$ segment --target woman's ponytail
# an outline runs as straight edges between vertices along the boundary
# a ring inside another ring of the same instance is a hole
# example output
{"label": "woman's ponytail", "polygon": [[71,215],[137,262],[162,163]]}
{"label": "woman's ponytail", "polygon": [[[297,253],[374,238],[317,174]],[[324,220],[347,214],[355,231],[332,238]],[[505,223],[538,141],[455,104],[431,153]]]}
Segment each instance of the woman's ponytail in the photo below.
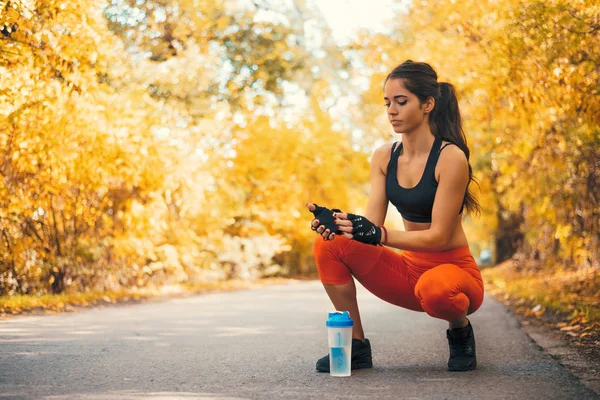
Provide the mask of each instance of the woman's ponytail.
{"label": "woman's ponytail", "polygon": [[[434,136],[457,145],[465,154],[468,162],[470,157],[470,153],[463,129],[458,103],[453,85],[445,82],[438,83],[436,72],[429,64],[408,60],[393,69],[386,79],[386,83],[389,79],[402,79],[406,88],[418,97],[421,105],[431,97],[435,98],[435,106],[429,117],[430,127]],[[469,189],[470,183],[476,180],[473,175],[471,166],[469,162],[469,183],[464,198],[463,204],[469,212],[480,213],[480,205]]]}
{"label": "woman's ponytail", "polygon": [[[453,84],[445,82],[439,82],[439,95],[436,99],[435,106],[429,118],[430,125],[433,135],[445,141],[451,142],[460,148],[465,154],[468,162],[470,158],[470,152],[467,143],[466,137],[462,127],[462,122],[458,103]],[[480,207],[477,201],[469,189],[470,181],[476,181],[473,175],[471,166],[469,162],[469,184],[465,193],[464,204],[468,211],[480,214]]]}

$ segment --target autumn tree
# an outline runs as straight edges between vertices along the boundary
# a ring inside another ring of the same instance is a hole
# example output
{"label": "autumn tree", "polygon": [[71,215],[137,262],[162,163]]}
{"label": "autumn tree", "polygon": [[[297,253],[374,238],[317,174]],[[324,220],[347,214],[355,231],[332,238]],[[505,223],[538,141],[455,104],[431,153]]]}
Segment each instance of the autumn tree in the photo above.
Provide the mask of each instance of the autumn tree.
{"label": "autumn tree", "polygon": [[598,73],[599,13],[593,1],[574,2],[555,0],[549,2],[521,0],[508,2],[470,1],[417,2],[398,22],[398,27],[392,36],[378,35],[359,38],[353,48],[373,71],[371,89],[364,94],[365,105],[359,107],[367,121],[373,120],[376,110],[368,104],[377,104],[380,96],[380,84],[386,72],[405,59],[429,61],[437,70],[441,79],[457,85],[475,172],[481,183],[480,199],[485,213],[480,222],[467,220],[469,228],[482,243],[494,238],[498,261],[510,257],[517,251],[549,262],[561,260],[569,267],[598,265],[598,226],[599,216],[598,189],[599,131]]}
{"label": "autumn tree", "polygon": [[[288,254],[279,260],[291,266],[286,271],[305,271],[309,267],[306,255],[312,236],[305,234],[307,217],[300,213],[305,201],[334,201],[348,205],[348,191],[359,190],[365,178],[357,169],[366,158],[351,162],[357,152],[350,147],[347,135],[331,117],[327,96],[343,90],[338,72],[346,60],[329,40],[321,43],[322,50],[306,45],[303,19],[320,17],[311,7],[299,0],[292,3],[303,15],[289,14],[263,1],[244,6],[224,1],[111,1],[100,3],[83,0],[66,1],[0,1],[0,88],[0,138],[4,151],[0,168],[0,228],[1,232],[0,293],[34,293],[113,288],[206,279],[211,270],[216,276],[255,275],[273,265],[274,254]],[[347,179],[349,189],[334,188],[333,179]],[[322,174],[319,168],[334,169],[343,163],[337,174]],[[298,114],[292,98],[308,105]],[[339,149],[332,156],[327,151],[334,145]]]}

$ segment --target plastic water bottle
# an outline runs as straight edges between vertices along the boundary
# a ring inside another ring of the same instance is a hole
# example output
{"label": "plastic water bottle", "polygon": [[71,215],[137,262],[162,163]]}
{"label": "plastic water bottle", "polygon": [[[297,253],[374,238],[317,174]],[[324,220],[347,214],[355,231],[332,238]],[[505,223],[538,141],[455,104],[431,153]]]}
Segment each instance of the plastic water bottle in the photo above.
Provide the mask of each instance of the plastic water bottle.
{"label": "plastic water bottle", "polygon": [[326,323],[328,330],[328,336],[330,363],[330,376],[345,377],[351,375],[351,359],[352,337],[352,327],[355,325],[347,310],[342,312],[336,311],[328,313],[328,319]]}

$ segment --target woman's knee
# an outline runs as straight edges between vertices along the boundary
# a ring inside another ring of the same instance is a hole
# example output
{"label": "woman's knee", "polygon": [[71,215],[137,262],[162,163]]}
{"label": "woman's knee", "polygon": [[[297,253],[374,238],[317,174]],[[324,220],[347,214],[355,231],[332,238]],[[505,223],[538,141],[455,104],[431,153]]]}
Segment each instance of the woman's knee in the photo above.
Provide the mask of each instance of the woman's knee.
{"label": "woman's knee", "polygon": [[343,236],[336,236],[334,240],[330,240],[324,241],[321,237],[317,237],[314,243],[314,255],[322,282],[327,283],[323,279],[324,274],[332,274],[337,278],[335,283],[347,282],[352,275],[356,277],[364,276],[370,272],[380,260],[383,253],[384,248],[379,246],[373,246],[349,239]]}
{"label": "woman's knee", "polygon": [[450,267],[446,268],[442,265],[426,272],[419,278],[415,287],[415,295],[419,299],[424,310],[431,316],[449,321],[457,319],[461,317],[469,307],[469,298],[460,289],[458,283],[449,276],[446,270],[459,267],[454,265],[446,264]]}
{"label": "woman's knee", "polygon": [[349,244],[350,240],[345,237],[341,236],[337,236],[332,240],[324,240],[321,236],[317,236],[313,244],[313,253],[317,262],[322,261],[330,260],[341,261],[345,251]]}
{"label": "woman's knee", "polygon": [[351,272],[347,267],[342,260],[344,245],[342,242],[349,240],[343,237],[337,237],[333,240],[325,240],[321,237],[317,236],[313,245],[313,250],[318,273],[322,283],[327,284],[338,285],[348,283],[352,278]]}

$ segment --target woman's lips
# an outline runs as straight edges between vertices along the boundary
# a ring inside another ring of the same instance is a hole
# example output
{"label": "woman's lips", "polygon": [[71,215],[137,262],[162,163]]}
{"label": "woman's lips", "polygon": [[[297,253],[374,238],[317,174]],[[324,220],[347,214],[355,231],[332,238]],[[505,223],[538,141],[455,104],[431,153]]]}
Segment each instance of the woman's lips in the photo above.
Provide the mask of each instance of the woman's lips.
{"label": "woman's lips", "polygon": [[391,122],[392,126],[396,126],[401,124],[401,121],[396,120],[392,120]]}

